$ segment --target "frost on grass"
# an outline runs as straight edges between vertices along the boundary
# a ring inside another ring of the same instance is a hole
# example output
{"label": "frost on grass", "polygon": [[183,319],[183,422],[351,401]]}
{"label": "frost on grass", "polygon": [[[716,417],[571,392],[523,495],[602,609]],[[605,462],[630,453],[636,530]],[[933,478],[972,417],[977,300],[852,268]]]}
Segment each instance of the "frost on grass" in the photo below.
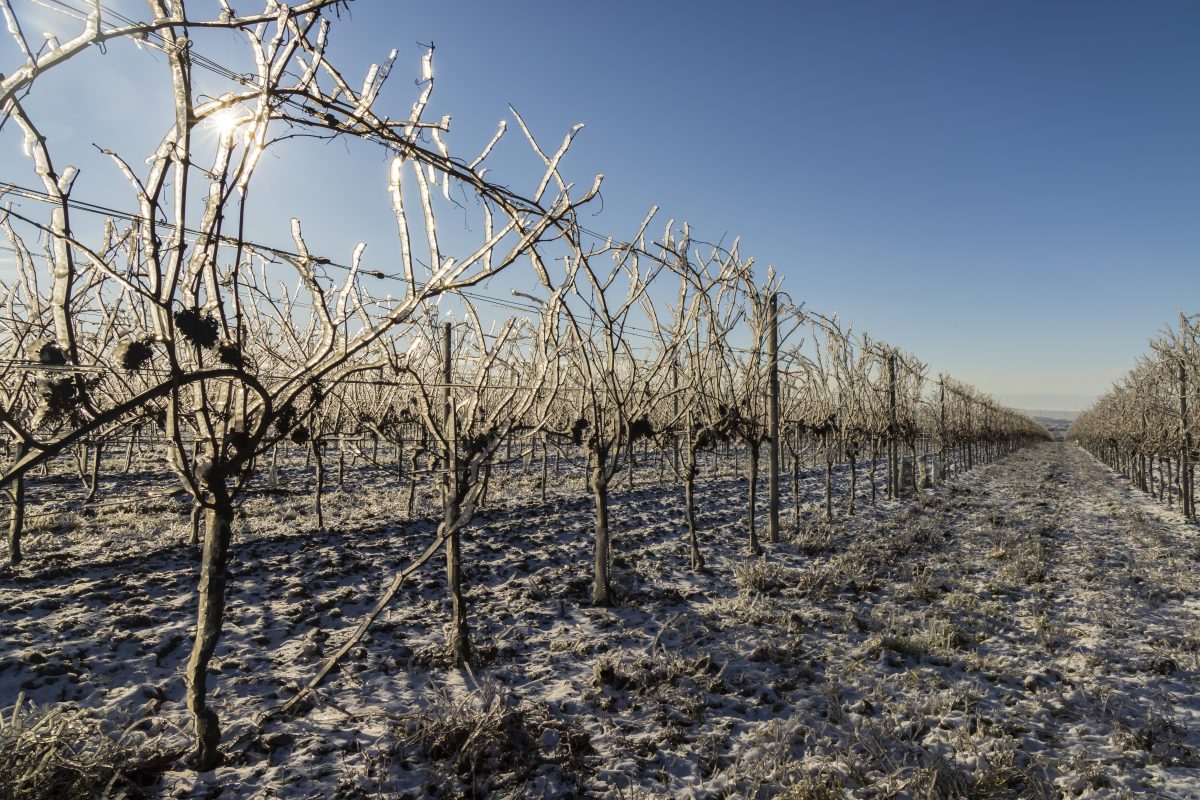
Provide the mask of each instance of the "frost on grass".
{"label": "frost on grass", "polygon": [[733,570],[733,577],[740,593],[745,595],[760,594],[774,594],[794,584],[794,577],[791,570],[777,563],[760,558],[736,565]]}
{"label": "frost on grass", "polygon": [[[450,797],[1036,798],[1193,797],[1200,760],[1197,568],[1191,529],[1158,516],[1077,450],[1046,448],[1021,454],[916,500],[805,528],[819,542],[786,541],[749,560],[744,556],[744,483],[715,481],[700,508],[708,568],[691,571],[677,493],[668,486],[615,496],[618,605],[604,610],[590,608],[587,563],[592,521],[587,500],[537,504],[538,484],[489,508],[464,543],[464,570],[480,660],[471,676],[444,664],[444,580],[433,573],[418,576],[354,651],[306,715],[274,723],[258,748],[230,749],[228,762],[198,785],[194,772],[169,770],[143,793],[151,797],[224,790],[229,796]],[[140,736],[165,735],[171,749],[187,746],[187,735],[163,722],[187,719],[176,681],[193,612],[187,600],[195,563],[179,516],[158,509],[136,521],[123,509],[80,518],[56,543],[55,559],[10,576],[0,606],[0,697],[14,697],[23,685],[41,708],[87,708],[68,737],[79,752],[102,752],[112,772],[82,774],[89,782],[126,781],[147,755]],[[216,656],[233,741],[256,711],[290,695],[370,603],[381,578],[431,534],[428,522],[380,526],[407,504],[406,488],[379,479],[377,492],[329,492],[330,530],[305,529],[306,498],[286,494],[254,496],[254,524],[239,529],[228,638]],[[122,742],[130,685],[164,686],[160,712]],[[638,484],[650,487],[654,466],[648,465]],[[431,492],[418,499],[429,509],[439,499]],[[819,476],[804,489],[817,496]],[[280,463],[285,479],[297,465]]]}
{"label": "frost on grass", "polygon": [[425,695],[423,708],[405,715],[391,733],[395,745],[382,760],[385,771],[391,762],[420,760],[428,764],[427,789],[439,796],[477,796],[520,797],[536,775],[544,781],[551,774],[558,791],[573,787],[588,773],[593,751],[589,735],[552,716],[544,706],[515,698],[493,683],[485,683],[476,690],[454,698],[445,688],[431,688]]}
{"label": "frost on grass", "polygon": [[64,800],[89,800],[98,796],[115,797],[138,791],[140,785],[155,780],[155,770],[160,770],[176,756],[153,753],[153,746],[136,723],[120,731],[109,731],[103,721],[81,709],[65,704],[49,707],[35,706],[20,700],[0,716],[0,796],[12,800],[44,800],[49,797]]}

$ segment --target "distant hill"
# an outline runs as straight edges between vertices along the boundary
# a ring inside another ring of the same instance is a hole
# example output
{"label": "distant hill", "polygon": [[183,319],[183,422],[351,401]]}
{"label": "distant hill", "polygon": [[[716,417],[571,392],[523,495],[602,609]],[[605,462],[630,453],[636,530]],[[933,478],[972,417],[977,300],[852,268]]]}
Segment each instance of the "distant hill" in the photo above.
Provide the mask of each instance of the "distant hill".
{"label": "distant hill", "polygon": [[[1024,412],[1043,425],[1056,440],[1060,441],[1064,440],[1066,431],[1072,423],[1072,420],[1047,416],[1032,412]],[[1072,417],[1076,416],[1072,413]]]}
{"label": "distant hill", "polygon": [[1075,411],[1042,410],[1020,409],[1015,409],[1019,412],[1035,418],[1044,423],[1045,419],[1056,421],[1072,422],[1077,418],[1080,412]]}

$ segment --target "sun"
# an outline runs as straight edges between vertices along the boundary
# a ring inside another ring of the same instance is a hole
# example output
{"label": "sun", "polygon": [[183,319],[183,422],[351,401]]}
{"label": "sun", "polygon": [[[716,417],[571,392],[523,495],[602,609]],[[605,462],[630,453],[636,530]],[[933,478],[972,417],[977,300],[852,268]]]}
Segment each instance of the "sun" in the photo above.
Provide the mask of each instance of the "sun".
{"label": "sun", "polygon": [[206,125],[221,138],[232,137],[238,127],[246,122],[246,118],[238,109],[231,107],[224,107],[210,114],[206,119]]}

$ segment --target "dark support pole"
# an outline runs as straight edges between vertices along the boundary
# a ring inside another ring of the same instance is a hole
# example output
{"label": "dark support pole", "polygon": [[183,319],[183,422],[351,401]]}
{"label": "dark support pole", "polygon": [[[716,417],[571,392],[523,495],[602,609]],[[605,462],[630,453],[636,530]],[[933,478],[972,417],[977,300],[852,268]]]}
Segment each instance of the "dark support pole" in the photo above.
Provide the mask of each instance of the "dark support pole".
{"label": "dark support pole", "polygon": [[1195,519],[1196,513],[1195,507],[1194,488],[1192,484],[1192,473],[1190,461],[1192,448],[1192,444],[1186,392],[1187,386],[1186,380],[1187,376],[1185,363],[1181,360],[1178,366],[1178,377],[1179,399],[1182,433],[1182,450],[1180,460],[1181,488],[1183,512],[1186,519]]}
{"label": "dark support pole", "polygon": [[889,484],[889,499],[897,499],[900,494],[900,484],[897,435],[898,431],[897,408],[898,402],[897,398],[896,357],[893,352],[888,358],[889,402],[888,466]]}
{"label": "dark support pole", "polygon": [[945,390],[944,377],[939,376],[939,449],[938,458],[940,463],[937,478],[939,483],[945,482],[948,466]]}
{"label": "dark support pole", "polygon": [[448,644],[456,666],[470,663],[471,658],[465,601],[463,594],[461,572],[461,539],[457,528],[460,511],[459,484],[459,469],[457,447],[457,420],[453,405],[452,380],[452,325],[445,322],[443,329],[443,429],[446,440],[443,483],[444,512],[442,525],[449,529],[445,542],[448,592],[450,596],[452,617]]}
{"label": "dark support pole", "polygon": [[773,291],[770,297],[768,352],[768,387],[769,393],[768,416],[768,504],[769,508],[768,527],[768,542],[773,543],[779,542],[780,429],[779,422],[778,316],[778,295]]}

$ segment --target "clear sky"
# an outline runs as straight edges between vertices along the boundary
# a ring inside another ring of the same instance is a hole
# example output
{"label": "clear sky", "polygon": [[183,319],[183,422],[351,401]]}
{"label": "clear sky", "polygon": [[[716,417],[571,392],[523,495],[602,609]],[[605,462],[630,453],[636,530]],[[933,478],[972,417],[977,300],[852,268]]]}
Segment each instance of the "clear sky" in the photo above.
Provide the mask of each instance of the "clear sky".
{"label": "clear sky", "polygon": [[[605,3],[356,1],[334,31],[335,50],[352,75],[399,48],[390,96],[399,117],[411,102],[421,43],[437,43],[435,113],[453,114],[453,139],[467,153],[488,139],[511,103],[549,144],[577,121],[587,124],[571,154],[571,171],[582,183],[594,172],[605,173],[603,212],[583,220],[589,228],[624,237],[653,203],[710,241],[741,235],[743,252],[784,274],[787,291],[814,309],[839,316],[1017,407],[1079,409],[1130,367],[1154,334],[1181,311],[1200,312],[1200,4],[1193,2],[609,2]],[[87,79],[126,96],[126,108],[97,123],[78,94],[80,72],[43,93],[52,141],[84,147],[101,137],[158,140],[162,124],[129,131],[128,118],[157,89],[129,71],[140,62],[164,72],[152,55],[112,47],[108,56],[90,55]],[[324,179],[339,202],[318,204],[323,220],[364,238],[395,238],[382,186],[387,162],[380,153],[354,154],[381,183],[369,197],[329,175]],[[7,128],[0,139],[0,181],[33,182]],[[293,166],[273,166],[277,195],[261,199],[270,207],[298,197]],[[0,44],[0,71],[16,65],[15,49]],[[76,190],[82,199],[105,199],[98,185]],[[145,16],[140,3],[111,2],[132,15]],[[205,55],[233,58],[218,40]]]}

